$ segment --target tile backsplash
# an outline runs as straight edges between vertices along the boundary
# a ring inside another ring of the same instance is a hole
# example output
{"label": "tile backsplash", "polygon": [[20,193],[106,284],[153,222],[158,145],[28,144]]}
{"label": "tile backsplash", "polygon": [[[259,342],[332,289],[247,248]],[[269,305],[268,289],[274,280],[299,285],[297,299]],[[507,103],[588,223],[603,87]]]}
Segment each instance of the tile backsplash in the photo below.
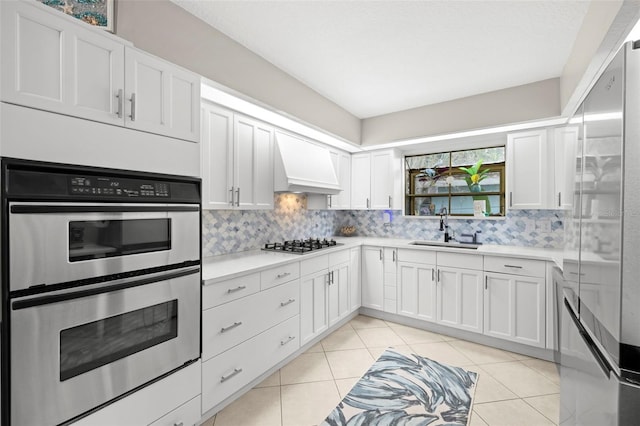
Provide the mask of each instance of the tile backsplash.
{"label": "tile backsplash", "polygon": [[[404,218],[401,211],[369,211],[351,210],[343,211],[321,210],[308,210],[306,206],[306,196],[302,194],[275,194],[275,210],[204,210],[202,216],[204,257],[226,254],[260,248],[267,242],[314,237],[328,237],[339,234],[340,227],[350,225],[357,227],[356,235],[360,236],[436,240],[443,240],[437,219]],[[521,210],[509,212],[504,220],[449,219],[450,228],[456,235],[481,231],[480,239],[483,243],[546,248],[563,248],[565,212],[552,210]]]}

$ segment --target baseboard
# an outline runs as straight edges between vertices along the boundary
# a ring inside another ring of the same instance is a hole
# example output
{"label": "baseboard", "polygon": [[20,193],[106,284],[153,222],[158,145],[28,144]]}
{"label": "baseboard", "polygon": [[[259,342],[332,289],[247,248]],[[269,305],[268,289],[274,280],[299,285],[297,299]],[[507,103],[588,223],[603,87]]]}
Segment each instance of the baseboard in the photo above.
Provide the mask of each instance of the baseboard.
{"label": "baseboard", "polygon": [[465,340],[480,344],[489,346],[548,361],[554,362],[554,351],[550,349],[540,348],[501,339],[437,324],[369,308],[361,307],[359,310],[360,314],[400,324]]}

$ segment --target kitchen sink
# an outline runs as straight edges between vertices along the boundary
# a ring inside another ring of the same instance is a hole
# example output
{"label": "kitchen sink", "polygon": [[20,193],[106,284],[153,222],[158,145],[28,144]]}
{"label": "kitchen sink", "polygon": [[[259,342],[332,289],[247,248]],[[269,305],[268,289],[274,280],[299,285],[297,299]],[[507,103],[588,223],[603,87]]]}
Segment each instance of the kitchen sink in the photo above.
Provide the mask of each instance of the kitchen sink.
{"label": "kitchen sink", "polygon": [[420,246],[443,247],[449,248],[470,249],[476,249],[481,245],[472,243],[450,242],[424,241],[413,241],[408,244],[413,245]]}

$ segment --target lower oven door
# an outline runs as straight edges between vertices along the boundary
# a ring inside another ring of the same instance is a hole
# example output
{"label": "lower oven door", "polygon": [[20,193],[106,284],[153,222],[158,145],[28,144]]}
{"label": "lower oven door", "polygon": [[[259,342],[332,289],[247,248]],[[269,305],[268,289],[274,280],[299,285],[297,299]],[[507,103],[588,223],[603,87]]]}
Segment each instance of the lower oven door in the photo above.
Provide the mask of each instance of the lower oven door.
{"label": "lower oven door", "polygon": [[81,415],[180,367],[200,357],[200,268],[196,267],[129,280],[121,280],[54,293],[46,293],[28,298],[11,300],[11,366],[11,425],[56,425]]}

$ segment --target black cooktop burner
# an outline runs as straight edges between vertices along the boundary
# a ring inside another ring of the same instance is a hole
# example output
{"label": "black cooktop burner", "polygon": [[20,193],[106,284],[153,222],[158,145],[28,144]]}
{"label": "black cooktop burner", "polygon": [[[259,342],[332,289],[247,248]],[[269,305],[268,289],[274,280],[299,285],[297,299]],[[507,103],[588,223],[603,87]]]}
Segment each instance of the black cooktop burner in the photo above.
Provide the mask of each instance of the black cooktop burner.
{"label": "black cooktop burner", "polygon": [[342,245],[334,240],[308,238],[303,240],[289,240],[282,242],[270,243],[266,243],[262,250],[268,251],[285,252],[289,253],[302,254],[326,248]]}

